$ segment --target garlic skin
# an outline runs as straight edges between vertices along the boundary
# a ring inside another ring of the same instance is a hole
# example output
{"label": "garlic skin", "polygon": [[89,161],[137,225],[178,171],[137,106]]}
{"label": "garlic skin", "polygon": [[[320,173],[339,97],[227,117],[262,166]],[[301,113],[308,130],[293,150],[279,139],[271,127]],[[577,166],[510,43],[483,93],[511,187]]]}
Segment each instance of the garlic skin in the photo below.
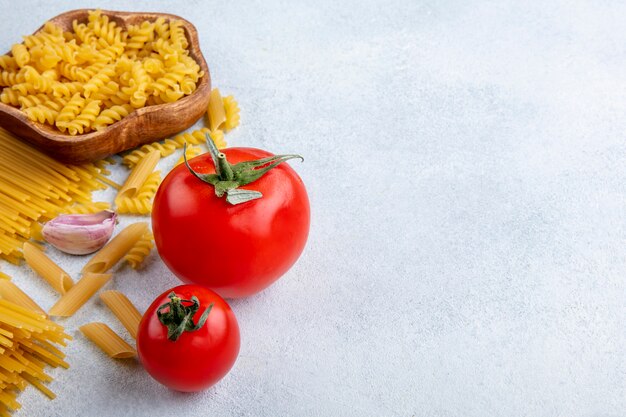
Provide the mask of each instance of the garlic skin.
{"label": "garlic skin", "polygon": [[109,209],[92,214],[80,214],[60,215],[49,221],[43,226],[42,233],[45,240],[59,250],[69,254],[82,255],[93,253],[105,245],[111,237],[117,220],[117,214]]}

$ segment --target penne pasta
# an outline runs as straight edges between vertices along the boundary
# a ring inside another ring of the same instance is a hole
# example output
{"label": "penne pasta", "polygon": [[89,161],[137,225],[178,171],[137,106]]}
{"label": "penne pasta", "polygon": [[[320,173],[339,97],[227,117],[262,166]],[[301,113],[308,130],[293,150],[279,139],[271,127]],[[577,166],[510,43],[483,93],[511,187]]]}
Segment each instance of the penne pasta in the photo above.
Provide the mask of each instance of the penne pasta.
{"label": "penne pasta", "polygon": [[218,130],[221,125],[226,121],[226,115],[223,100],[221,95],[219,89],[215,88],[211,91],[209,101],[208,110],[209,126],[211,131]]}
{"label": "penne pasta", "polygon": [[97,252],[83,268],[82,272],[104,273],[116,264],[123,256],[127,254],[130,250],[137,242],[148,230],[148,224],[144,222],[140,222],[129,225],[104,246],[101,250]]}
{"label": "penne pasta", "polygon": [[56,290],[61,294],[65,294],[74,284],[70,276],[40,250],[30,242],[25,242],[23,246],[23,251],[24,257],[29,266],[41,277],[45,280]]}
{"label": "penne pasta", "polygon": [[100,296],[101,299],[113,313],[127,330],[134,339],[136,339],[138,327],[142,317],[141,313],[137,310],[130,300],[121,292],[114,290],[102,292]]}
{"label": "penne pasta", "polygon": [[13,282],[4,280],[0,280],[0,298],[4,299],[15,304],[19,305],[39,313],[43,314],[47,317],[46,312],[42,308],[17,286]]}
{"label": "penne pasta", "polygon": [[77,310],[103,286],[110,280],[112,274],[106,274],[87,272],[67,293],[61,296],[49,311],[49,315],[54,316],[61,316],[65,317],[73,315]]}
{"label": "penne pasta", "polygon": [[149,153],[133,168],[125,182],[117,194],[116,200],[122,198],[128,197],[129,198],[134,197],[138,191],[148,178],[155,168],[160,158],[160,152],[155,150]]}
{"label": "penne pasta", "polygon": [[118,335],[108,326],[103,323],[95,322],[93,323],[89,323],[80,327],[81,332],[90,340],[95,344],[110,357],[118,359],[123,358],[128,358],[136,356],[136,350],[131,346]]}

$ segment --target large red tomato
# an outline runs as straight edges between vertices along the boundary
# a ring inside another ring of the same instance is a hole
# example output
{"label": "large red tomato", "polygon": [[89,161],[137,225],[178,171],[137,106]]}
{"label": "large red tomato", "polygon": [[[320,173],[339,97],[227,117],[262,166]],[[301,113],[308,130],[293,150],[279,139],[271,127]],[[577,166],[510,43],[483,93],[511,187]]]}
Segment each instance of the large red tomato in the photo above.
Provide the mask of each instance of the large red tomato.
{"label": "large red tomato", "polygon": [[205,287],[193,285],[181,285],[163,293],[148,308],[140,323],[137,336],[137,348],[139,357],[144,367],[152,377],[164,385],[177,391],[193,392],[208,388],[226,375],[236,361],[240,346],[240,337],[238,323],[232,310],[220,296]]}
{"label": "large red tomato", "polygon": [[[284,162],[271,169],[254,181],[230,191],[233,182],[221,181],[214,175],[207,175],[220,184],[212,185],[198,178],[183,163],[171,171],[161,185],[154,199],[152,219],[154,235],[159,254],[167,266],[183,281],[207,286],[227,298],[247,296],[258,292],[269,286],[289,269],[299,257],[307,241],[310,219],[310,211],[308,198],[303,182],[293,169]],[[246,161],[260,160],[268,161],[273,155],[265,151],[252,148],[230,148],[222,151],[221,157],[233,168],[237,180],[237,164]],[[214,154],[209,153],[198,156],[188,163],[197,174],[216,174],[216,163],[219,172],[223,177],[225,169],[219,169],[216,149]],[[261,193],[262,197],[239,204],[230,204],[225,197],[237,199],[246,190],[253,190]],[[254,175],[269,164],[252,164],[248,174]],[[223,186],[227,190],[221,198],[216,195],[216,189]]]}

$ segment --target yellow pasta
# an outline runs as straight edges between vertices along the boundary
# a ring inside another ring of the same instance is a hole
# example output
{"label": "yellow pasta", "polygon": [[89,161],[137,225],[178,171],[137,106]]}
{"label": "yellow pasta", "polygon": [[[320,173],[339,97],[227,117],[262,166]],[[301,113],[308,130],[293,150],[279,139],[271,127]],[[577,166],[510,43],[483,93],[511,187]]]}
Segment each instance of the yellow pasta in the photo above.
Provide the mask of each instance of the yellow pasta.
{"label": "yellow pasta", "polygon": [[210,96],[209,103],[207,113],[208,111],[209,126],[211,131],[218,130],[222,124],[226,121],[226,115],[223,100],[219,91],[219,89],[215,88],[211,91]]}
{"label": "yellow pasta", "polygon": [[137,191],[134,197],[117,197],[115,201],[117,210],[119,213],[126,214],[135,214],[144,215],[152,212],[152,200],[160,184],[161,180],[160,171],[153,171],[147,178]]}
{"label": "yellow pasta", "polygon": [[47,319],[44,314],[30,310],[6,299],[3,292],[0,302],[0,415],[8,415],[8,410],[16,410],[22,407],[16,400],[18,392],[24,390],[28,385],[32,385],[50,398],[55,398],[54,393],[46,387],[44,383],[52,381],[51,377],[44,372],[44,368],[47,364],[53,366],[70,367],[63,359],[65,355],[55,344],[64,346],[71,337],[64,333],[63,327]]}
{"label": "yellow pasta", "polygon": [[[33,35],[25,36],[23,44],[14,44],[9,55],[0,56],[0,85],[5,87],[0,96],[1,102],[26,110],[29,118],[40,123],[47,123],[70,135],[77,135],[104,128],[129,115],[134,109],[156,104],[175,101],[195,91],[199,80],[204,74],[197,62],[191,57],[183,23],[174,19],[166,21],[163,17],[154,22],[144,21],[124,29],[99,10],[89,12],[87,23],[72,22],[73,32],[65,32],[53,23],[47,22],[42,31]],[[69,107],[50,111],[34,106],[31,97],[41,93],[48,99],[36,104],[41,105],[55,98],[71,98]],[[26,98],[26,106],[22,105],[19,98]]]}
{"label": "yellow pasta", "polygon": [[158,151],[152,151],[147,155],[134,167],[126,181],[118,193],[116,198],[133,197],[136,195],[139,189],[145,182],[156,166],[160,158],[160,155]]}
{"label": "yellow pasta", "polygon": [[81,332],[111,358],[121,359],[124,358],[130,358],[136,356],[136,352],[134,348],[127,343],[108,326],[103,323],[96,322],[92,323],[89,323],[80,327]]}
{"label": "yellow pasta", "polygon": [[117,212],[123,214],[127,214],[144,215],[148,214],[152,212],[152,203],[149,199],[134,197],[123,197],[116,199],[116,204]]}
{"label": "yellow pasta", "polygon": [[10,281],[4,280],[0,280],[0,298],[7,300],[13,303],[27,308],[34,311],[42,314],[47,315],[43,309],[25,293],[18,287]]}
{"label": "yellow pasta", "polygon": [[154,235],[150,232],[146,232],[135,244],[128,252],[124,257],[124,258],[133,269],[137,269],[141,266],[145,259],[150,253],[154,246]]}
{"label": "yellow pasta", "polygon": [[93,191],[106,188],[103,172],[104,170],[91,163],[79,165],[65,165],[36,150],[4,130],[0,128],[0,258],[17,264],[23,256],[22,249],[24,242],[30,239],[42,240],[40,223],[48,220],[65,211],[66,207],[74,205],[91,205],[91,195]]}
{"label": "yellow pasta", "polygon": [[225,111],[225,116],[224,129],[228,131],[238,126],[240,122],[240,110],[237,102],[232,95],[223,98],[224,109]]}
{"label": "yellow pasta", "polygon": [[50,316],[61,316],[66,317],[72,315],[100,289],[104,285],[110,280],[112,274],[97,273],[87,272],[70,290],[59,298],[49,311]]}
{"label": "yellow pasta", "polygon": [[159,151],[161,157],[165,157],[175,152],[176,149],[182,148],[185,143],[190,144],[198,144],[204,142],[204,133],[210,130],[206,128],[202,128],[191,133],[187,132],[170,139],[166,139],[162,142],[157,142],[146,144],[126,154],[123,158],[122,163],[131,168],[133,167],[149,153],[155,150]]}
{"label": "yellow pasta", "polygon": [[85,272],[103,273],[107,271],[117,263],[136,243],[148,230],[148,224],[144,222],[139,222],[130,225],[123,230],[104,246],[101,250],[97,252],[83,268],[81,272]]}
{"label": "yellow pasta", "polygon": [[144,182],[138,190],[136,194],[136,198],[151,200],[154,196],[159,187],[161,182],[161,178],[160,171],[151,172]]}
{"label": "yellow pasta", "polygon": [[139,324],[141,320],[142,316],[129,299],[121,292],[114,290],[108,290],[110,291],[105,291],[100,294],[101,299],[113,313],[127,330],[132,337],[136,339]]}
{"label": "yellow pasta", "polygon": [[41,277],[45,280],[56,290],[61,294],[65,294],[74,284],[69,274],[62,269],[33,244],[27,241],[23,246],[23,251],[25,259],[29,266]]}

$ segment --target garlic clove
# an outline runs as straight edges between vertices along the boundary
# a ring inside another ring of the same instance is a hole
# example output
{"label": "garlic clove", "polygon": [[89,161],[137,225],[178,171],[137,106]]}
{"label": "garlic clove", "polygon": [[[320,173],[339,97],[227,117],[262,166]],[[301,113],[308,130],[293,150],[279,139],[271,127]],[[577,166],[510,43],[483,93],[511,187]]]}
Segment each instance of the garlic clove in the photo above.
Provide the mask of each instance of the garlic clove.
{"label": "garlic clove", "polygon": [[109,209],[92,214],[78,214],[60,215],[49,221],[43,226],[42,233],[45,240],[56,248],[66,253],[77,255],[82,255],[92,253],[96,251],[105,245],[111,237],[117,220],[117,214]]}

